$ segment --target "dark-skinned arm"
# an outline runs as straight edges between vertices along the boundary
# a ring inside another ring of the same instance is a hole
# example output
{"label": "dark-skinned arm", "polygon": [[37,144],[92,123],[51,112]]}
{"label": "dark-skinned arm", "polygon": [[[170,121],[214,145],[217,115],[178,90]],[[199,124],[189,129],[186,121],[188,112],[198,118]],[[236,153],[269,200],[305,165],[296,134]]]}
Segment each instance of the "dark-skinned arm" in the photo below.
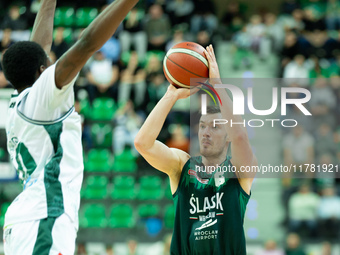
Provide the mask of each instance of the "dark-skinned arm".
{"label": "dark-skinned arm", "polygon": [[101,13],[98,16],[83,32],[80,38],[60,59],[56,64],[55,79],[56,86],[60,89],[71,82],[82,68],[90,57],[103,46],[106,41],[112,36],[119,25],[128,13],[139,0],[117,0],[112,3]]}
{"label": "dark-skinned arm", "polygon": [[54,17],[56,5],[56,0],[42,0],[42,2],[39,10],[35,19],[33,28],[30,40],[35,42],[42,46],[42,47],[48,55],[50,53],[51,47],[53,40],[53,31]]}

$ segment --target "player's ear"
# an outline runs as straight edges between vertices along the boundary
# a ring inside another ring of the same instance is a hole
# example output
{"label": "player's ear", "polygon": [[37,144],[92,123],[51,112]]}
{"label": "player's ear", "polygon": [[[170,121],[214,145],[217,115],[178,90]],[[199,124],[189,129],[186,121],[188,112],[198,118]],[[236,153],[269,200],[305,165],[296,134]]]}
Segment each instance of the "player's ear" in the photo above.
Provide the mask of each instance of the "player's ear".
{"label": "player's ear", "polygon": [[42,65],[41,65],[39,69],[39,74],[41,74],[46,68],[46,66]]}

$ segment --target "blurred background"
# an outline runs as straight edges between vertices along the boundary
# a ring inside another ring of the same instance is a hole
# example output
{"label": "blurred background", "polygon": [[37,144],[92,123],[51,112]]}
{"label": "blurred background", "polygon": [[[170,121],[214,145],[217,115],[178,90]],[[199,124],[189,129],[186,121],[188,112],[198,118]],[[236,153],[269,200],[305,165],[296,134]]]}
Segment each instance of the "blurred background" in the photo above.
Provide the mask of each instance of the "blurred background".
{"label": "blurred background", "polygon": [[[166,91],[168,84],[163,74],[162,63],[165,52],[175,44],[184,41],[194,41],[205,46],[213,43],[222,78],[287,78],[290,82],[284,86],[304,87],[311,91],[313,96],[308,106],[314,118],[307,118],[294,108],[288,109],[289,116],[299,121],[299,128],[270,131],[255,135],[251,131],[249,136],[253,146],[270,148],[270,154],[258,155],[260,160],[269,159],[274,165],[295,163],[340,164],[340,0],[274,0],[270,1],[250,0],[235,1],[211,0],[141,0],[129,14],[113,36],[92,58],[82,70],[75,86],[76,110],[81,114],[83,122],[84,178],[81,194],[82,199],[79,214],[80,228],[78,234],[76,255],[127,254],[168,255],[174,217],[174,209],[167,177],[147,164],[134,149],[133,140],[146,117]],[[340,255],[340,175],[334,172],[327,177],[314,175],[307,178],[259,178],[255,180],[245,218],[245,231],[248,255]],[[112,0],[58,0],[55,18],[54,40],[50,57],[55,61],[74,43],[81,32]],[[40,0],[12,1],[0,0],[0,49],[2,53],[16,41],[29,39],[35,16],[40,6]],[[0,224],[2,228],[6,209],[22,188],[14,170],[9,162],[6,144],[5,122],[9,98],[13,90],[4,77],[0,66]],[[190,100],[182,100],[176,104],[167,119],[159,138],[169,146],[189,151],[190,143]],[[260,100],[269,101],[265,94],[258,90]],[[4,245],[0,242],[0,255]]]}

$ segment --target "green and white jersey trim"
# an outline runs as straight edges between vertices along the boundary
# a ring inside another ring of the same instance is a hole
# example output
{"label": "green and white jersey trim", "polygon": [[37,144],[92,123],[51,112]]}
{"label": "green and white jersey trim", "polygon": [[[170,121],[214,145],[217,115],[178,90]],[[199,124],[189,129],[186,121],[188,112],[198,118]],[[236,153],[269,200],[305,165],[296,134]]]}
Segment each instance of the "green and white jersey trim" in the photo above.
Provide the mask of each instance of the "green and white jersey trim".
{"label": "green and white jersey trim", "polygon": [[[27,117],[17,109],[17,114],[23,119],[28,122],[32,124],[39,125],[50,125],[55,124],[64,120],[74,112],[74,107],[72,107],[65,115],[58,119],[53,121],[44,121],[34,120],[30,118]],[[18,108],[19,106],[21,102],[19,102],[18,104]]]}
{"label": "green and white jersey trim", "polygon": [[58,119],[51,121],[40,121],[31,119],[25,116],[18,108],[30,91],[30,89],[27,89],[18,96],[11,97],[11,99],[6,128],[8,149],[13,163],[23,184],[24,189],[13,202],[8,209],[5,218],[5,226],[31,220],[39,220],[48,217],[57,217],[64,213],[68,214],[73,221],[78,225],[78,212],[80,201],[80,191],[83,175],[83,161],[81,141],[81,123],[80,116],[75,112],[73,107]]}

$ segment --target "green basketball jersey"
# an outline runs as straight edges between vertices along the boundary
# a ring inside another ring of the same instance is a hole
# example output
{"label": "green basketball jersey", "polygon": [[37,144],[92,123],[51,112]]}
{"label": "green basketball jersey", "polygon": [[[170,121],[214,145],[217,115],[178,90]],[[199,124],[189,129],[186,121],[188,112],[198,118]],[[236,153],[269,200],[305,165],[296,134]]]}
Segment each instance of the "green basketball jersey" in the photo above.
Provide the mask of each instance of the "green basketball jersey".
{"label": "green basketball jersey", "polygon": [[[243,226],[244,218],[246,207],[250,197],[241,187],[234,173],[229,174],[221,172],[217,172],[210,175],[202,171],[198,171],[198,166],[203,168],[202,157],[198,156],[188,160],[182,170],[178,188],[173,196],[175,207],[175,218],[174,231],[171,246],[171,255],[199,254],[220,255],[246,255],[246,247]],[[229,156],[221,166],[231,166]]]}

